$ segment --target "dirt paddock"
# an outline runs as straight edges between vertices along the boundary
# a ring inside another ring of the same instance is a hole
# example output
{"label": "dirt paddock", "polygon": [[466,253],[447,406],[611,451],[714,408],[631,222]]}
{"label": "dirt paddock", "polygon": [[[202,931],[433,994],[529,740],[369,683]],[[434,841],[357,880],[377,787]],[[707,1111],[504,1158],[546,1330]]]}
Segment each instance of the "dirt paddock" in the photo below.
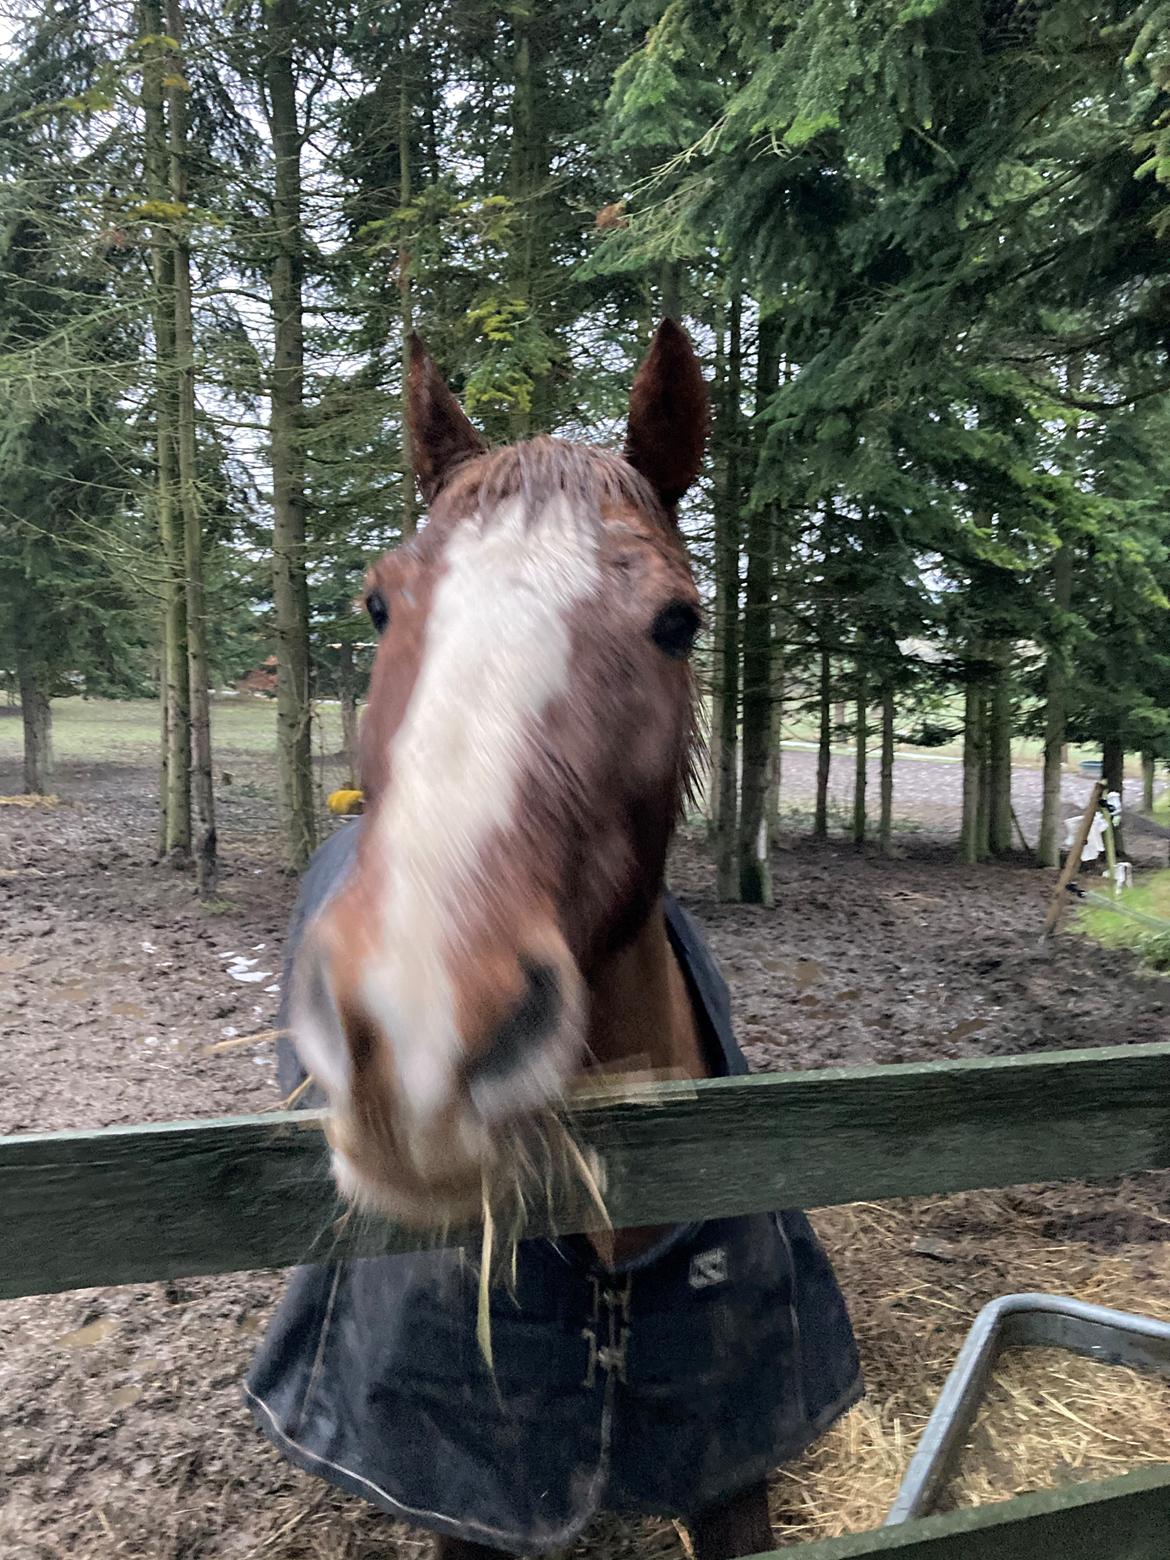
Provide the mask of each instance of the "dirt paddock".
{"label": "dirt paddock", "polygon": [[[242,728],[222,736],[223,903],[212,914],[197,907],[187,879],[150,864],[153,768],[139,740],[67,752],[55,809],[0,807],[0,1024],[3,1040],[0,1133],[264,1110],[276,1101],[272,1049],[262,1042],[208,1053],[208,1045],[268,1028],[279,1000],[280,948],[294,885],[275,866],[271,758]],[[426,1554],[427,1539],[286,1466],[256,1432],[240,1401],[239,1379],[283,1284],[281,1274],[255,1273],[0,1304],[0,1554],[7,1560],[204,1560],[390,1560]],[[718,904],[698,841],[684,839],[674,861],[673,882],[704,927],[733,987],[740,1035],[757,1070],[984,1055],[1166,1039],[1170,1034],[1170,981],[1137,968],[1131,955],[1064,934],[1042,952],[1035,942],[1049,881],[1021,864],[963,870],[938,834],[950,805],[942,792],[920,803],[917,832],[901,833],[902,858],[886,863],[842,846],[795,845],[776,854],[777,907],[767,912]],[[1042,1187],[827,1210],[815,1215],[852,1306],[869,1387],[869,1398],[804,1461],[777,1473],[773,1494],[778,1538],[797,1541],[879,1523],[961,1340],[980,1304],[1005,1291],[1041,1287],[1170,1318],[1170,1178],[1149,1176],[1106,1186]],[[968,1503],[1071,1479],[1106,1477],[1163,1457],[1170,1390],[1164,1383],[1036,1352],[1004,1369],[949,1500]],[[577,1555],[677,1557],[684,1551],[673,1525],[605,1523],[578,1546]],[[0,739],[0,795],[18,790],[12,743]],[[793,796],[801,802],[801,764],[792,765]]]}

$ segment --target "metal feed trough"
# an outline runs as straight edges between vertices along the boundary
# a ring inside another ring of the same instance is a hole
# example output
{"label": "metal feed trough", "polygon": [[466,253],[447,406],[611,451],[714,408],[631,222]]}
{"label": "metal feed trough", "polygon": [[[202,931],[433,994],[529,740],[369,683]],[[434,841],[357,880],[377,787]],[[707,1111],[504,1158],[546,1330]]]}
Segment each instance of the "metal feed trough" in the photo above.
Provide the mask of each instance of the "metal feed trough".
{"label": "metal feed trough", "polygon": [[975,1320],[925,1429],[886,1522],[887,1528],[928,1513],[953,1471],[956,1456],[973,1422],[999,1357],[1009,1348],[1053,1347],[1109,1365],[1123,1365],[1170,1375],[1170,1323],[1058,1296],[1033,1292],[1003,1296],[986,1305]]}

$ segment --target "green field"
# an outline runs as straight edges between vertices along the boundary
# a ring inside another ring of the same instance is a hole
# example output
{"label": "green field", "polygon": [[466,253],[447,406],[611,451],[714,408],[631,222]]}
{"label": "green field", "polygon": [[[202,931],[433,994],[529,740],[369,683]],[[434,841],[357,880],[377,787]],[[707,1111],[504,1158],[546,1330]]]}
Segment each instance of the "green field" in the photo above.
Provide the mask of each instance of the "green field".
{"label": "green field", "polygon": [[[155,700],[116,701],[73,697],[53,701],[55,755],[63,762],[89,761],[135,765],[152,762],[158,741],[159,709]],[[212,708],[213,742],[217,765],[230,767],[232,758],[260,758],[276,750],[276,701],[252,696],[214,699]],[[340,714],[335,702],[317,705],[314,717],[313,755],[337,753],[341,743]],[[17,710],[0,711],[0,762],[20,763],[22,732]],[[926,748],[898,745],[898,757],[956,763],[961,757],[962,743]],[[783,747],[788,750],[805,750],[816,747],[816,726],[806,722],[785,723]],[[1041,743],[1020,740],[1013,744],[1013,763],[1023,766],[1038,766],[1042,758]],[[1073,746],[1069,750],[1069,769],[1076,769],[1082,761],[1100,759],[1099,749]],[[852,746],[834,743],[833,756],[851,756]],[[1140,771],[1136,755],[1127,761],[1127,772],[1135,776]],[[1161,814],[1170,817],[1170,794],[1159,801]],[[871,754],[876,760],[879,738],[876,730],[871,733]]]}
{"label": "green field", "polygon": [[[1074,922],[1077,928],[1105,946],[1131,949],[1156,968],[1170,970],[1170,869],[1144,878],[1132,888],[1124,891],[1117,902],[1121,908],[1116,910],[1094,905],[1078,909]],[[1123,914],[1126,908],[1165,922],[1165,929],[1161,930]],[[1107,891],[1095,881],[1092,891],[1103,894]]]}
{"label": "green field", "polygon": [[[89,700],[76,697],[53,701],[53,740],[56,759],[67,763],[88,761],[140,765],[155,761],[159,737],[159,706],[154,700]],[[276,751],[276,701],[250,696],[212,701],[213,743],[217,767],[231,767],[231,759],[264,757]],[[313,752],[336,753],[341,741],[340,715],[336,704],[319,705],[315,713]],[[22,725],[17,710],[0,717],[0,762],[20,763],[22,750]]]}

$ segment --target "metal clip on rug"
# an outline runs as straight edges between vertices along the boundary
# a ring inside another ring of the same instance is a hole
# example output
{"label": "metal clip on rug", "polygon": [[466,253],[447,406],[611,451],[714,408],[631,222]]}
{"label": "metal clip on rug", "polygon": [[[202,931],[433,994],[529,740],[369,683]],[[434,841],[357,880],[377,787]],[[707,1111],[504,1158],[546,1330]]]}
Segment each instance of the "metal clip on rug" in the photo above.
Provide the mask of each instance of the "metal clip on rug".
{"label": "metal clip on rug", "polygon": [[1008,1347],[1054,1347],[1104,1363],[1156,1371],[1170,1377],[1170,1324],[1059,1296],[1034,1293],[1006,1295],[986,1305],[976,1318],[925,1429],[885,1525],[890,1526],[927,1514],[951,1473],[955,1456],[972,1424],[999,1355]]}

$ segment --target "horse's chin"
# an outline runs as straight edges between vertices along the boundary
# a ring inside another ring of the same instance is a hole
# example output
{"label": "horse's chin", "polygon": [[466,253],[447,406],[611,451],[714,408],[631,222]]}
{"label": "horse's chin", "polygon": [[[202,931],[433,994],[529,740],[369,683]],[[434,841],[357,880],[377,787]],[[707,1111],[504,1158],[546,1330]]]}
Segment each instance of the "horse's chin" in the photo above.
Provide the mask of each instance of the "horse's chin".
{"label": "horse's chin", "polygon": [[345,1153],[335,1150],[332,1157],[332,1174],[340,1196],[355,1208],[412,1230],[439,1232],[474,1221],[482,1213],[484,1172],[479,1168],[469,1169],[466,1177],[454,1175],[431,1187],[422,1182],[366,1173],[358,1169]]}
{"label": "horse's chin", "polygon": [[332,1152],[332,1174],[340,1196],[354,1207],[407,1227],[424,1231],[440,1231],[481,1218],[486,1188],[496,1181],[502,1159],[500,1138],[471,1113],[455,1113],[428,1131],[364,1133],[347,1110],[335,1108],[326,1120],[326,1133]]}

